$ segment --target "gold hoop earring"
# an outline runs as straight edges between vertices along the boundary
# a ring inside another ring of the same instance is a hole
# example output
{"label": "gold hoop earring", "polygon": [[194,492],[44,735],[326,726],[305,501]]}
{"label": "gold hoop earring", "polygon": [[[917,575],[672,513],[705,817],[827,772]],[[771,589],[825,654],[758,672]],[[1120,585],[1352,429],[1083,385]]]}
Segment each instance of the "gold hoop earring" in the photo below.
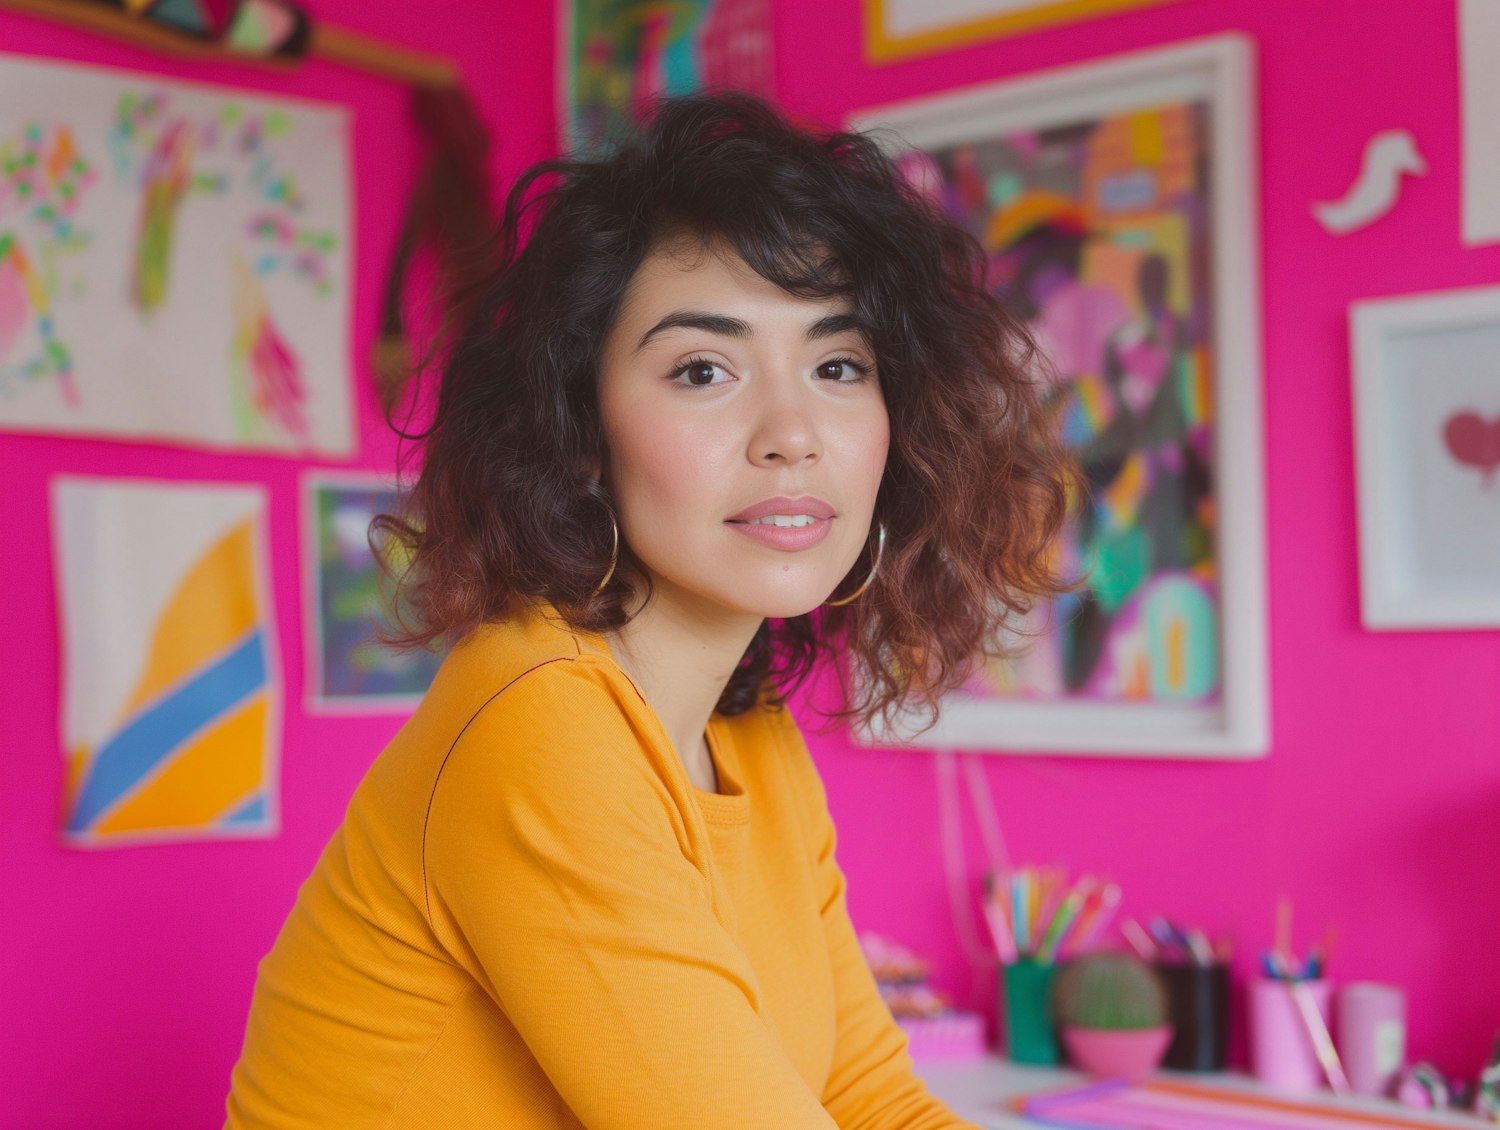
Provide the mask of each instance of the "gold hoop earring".
{"label": "gold hoop earring", "polygon": [[603,578],[591,593],[590,598],[597,597],[607,585],[614,575],[618,561],[619,537],[618,524],[611,513],[612,532],[613,538],[610,564]]}
{"label": "gold hoop earring", "polygon": [[830,600],[826,603],[831,607],[837,607],[849,604],[865,592],[877,576],[883,556],[886,539],[886,528],[883,522],[878,525],[877,544],[875,560],[869,573],[862,584],[849,596],[836,600]]}

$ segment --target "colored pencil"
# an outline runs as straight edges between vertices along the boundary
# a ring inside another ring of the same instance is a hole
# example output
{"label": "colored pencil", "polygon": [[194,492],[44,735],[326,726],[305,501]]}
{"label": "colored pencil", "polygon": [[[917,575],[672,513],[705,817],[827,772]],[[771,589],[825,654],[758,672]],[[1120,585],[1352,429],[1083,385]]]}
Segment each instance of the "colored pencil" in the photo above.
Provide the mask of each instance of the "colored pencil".
{"label": "colored pencil", "polygon": [[1159,948],[1142,927],[1133,919],[1125,919],[1121,925],[1121,931],[1132,948],[1141,959],[1149,963],[1154,963],[1159,955]]}
{"label": "colored pencil", "polygon": [[1045,962],[1051,962],[1055,959],[1063,939],[1069,929],[1079,917],[1096,881],[1090,876],[1084,876],[1070,888],[1052,915],[1050,924],[1038,948],[1038,957]]}
{"label": "colored pencil", "polygon": [[1327,1027],[1305,980],[1293,979],[1286,983],[1301,1016],[1304,1025],[1312,1041],[1316,1055],[1332,1090],[1339,1094],[1348,1094],[1351,1088],[1340,1059]]}
{"label": "colored pencil", "polygon": [[1079,953],[1091,946],[1113,920],[1122,899],[1122,891],[1117,883],[1110,880],[1092,892],[1089,904],[1085,906],[1082,918],[1074,932],[1076,939],[1072,947],[1072,953]]}

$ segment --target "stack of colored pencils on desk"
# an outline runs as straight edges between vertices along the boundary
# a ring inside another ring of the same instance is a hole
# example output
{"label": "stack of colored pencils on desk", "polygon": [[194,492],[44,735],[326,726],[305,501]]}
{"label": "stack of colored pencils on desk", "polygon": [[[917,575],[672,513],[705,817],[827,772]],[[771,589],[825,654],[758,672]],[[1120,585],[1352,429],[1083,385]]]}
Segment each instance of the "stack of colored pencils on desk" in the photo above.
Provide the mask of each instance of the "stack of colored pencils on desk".
{"label": "stack of colored pencils on desk", "polygon": [[984,911],[999,958],[1004,965],[1026,959],[1049,965],[1061,958],[1075,956],[1091,947],[1114,917],[1122,896],[1118,884],[1085,874],[1069,884],[1060,869],[1023,867],[1008,873],[986,875]]}

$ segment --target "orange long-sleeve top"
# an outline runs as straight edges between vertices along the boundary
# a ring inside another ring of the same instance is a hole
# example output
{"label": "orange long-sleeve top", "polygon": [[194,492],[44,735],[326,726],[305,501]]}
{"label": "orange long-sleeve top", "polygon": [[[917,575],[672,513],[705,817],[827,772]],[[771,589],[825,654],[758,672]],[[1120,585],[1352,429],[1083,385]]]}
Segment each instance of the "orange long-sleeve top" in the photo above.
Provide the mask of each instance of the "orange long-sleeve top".
{"label": "orange long-sleeve top", "polygon": [[546,607],[475,632],[449,655],[423,702],[370,769],[259,970],[240,1060],[233,1070],[226,1125],[231,1128],[630,1128],[800,1130],[834,1127],[978,1130],[937,1101],[914,1074],[905,1038],[880,997],[850,922],[823,786],[790,713],[763,706],[738,716],[713,715],[707,733],[721,792],[695,787],[656,715],[615,661],[604,636],[571,631]]}

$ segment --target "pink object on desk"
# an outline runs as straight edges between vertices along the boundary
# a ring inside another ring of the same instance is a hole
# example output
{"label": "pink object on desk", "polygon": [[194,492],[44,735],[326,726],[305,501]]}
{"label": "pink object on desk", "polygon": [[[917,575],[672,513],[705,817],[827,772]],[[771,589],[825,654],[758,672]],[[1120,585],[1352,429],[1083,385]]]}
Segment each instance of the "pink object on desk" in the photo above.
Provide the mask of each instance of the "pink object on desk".
{"label": "pink object on desk", "polygon": [[1094,1075],[1112,1079],[1139,1080],[1150,1074],[1159,1066],[1173,1035],[1173,1029],[1169,1024],[1140,1029],[1111,1030],[1064,1026],[1061,1031],[1063,1042],[1073,1064]]}
{"label": "pink object on desk", "polygon": [[1157,1080],[1132,1084],[1110,1081],[1011,1099],[1011,1108],[1023,1111],[1030,1122],[1073,1130],[1302,1130],[1354,1130],[1388,1128],[1427,1130],[1442,1124],[1389,1111],[1357,1109],[1314,1102],[1300,1102],[1265,1095],[1175,1081]]}
{"label": "pink object on desk", "polygon": [[1405,994],[1398,986],[1369,982],[1359,982],[1344,985],[1338,993],[1335,1008],[1335,1038],[1352,1090],[1357,1094],[1375,1095],[1387,1092],[1405,1063]]}
{"label": "pink object on desk", "polygon": [[915,1062],[946,1062],[984,1059],[989,1054],[985,1040],[984,1019],[979,1013],[953,1012],[933,1017],[902,1017],[897,1022],[908,1037],[910,1054]]}
{"label": "pink object on desk", "polygon": [[[1316,1047],[1292,993],[1290,983],[1279,979],[1255,978],[1247,985],[1251,1067],[1253,1074],[1268,1086],[1287,1091],[1307,1091],[1319,1089],[1324,1080],[1324,1070],[1319,1061]],[[1332,985],[1328,980],[1301,981],[1326,1026],[1329,1022]]]}

